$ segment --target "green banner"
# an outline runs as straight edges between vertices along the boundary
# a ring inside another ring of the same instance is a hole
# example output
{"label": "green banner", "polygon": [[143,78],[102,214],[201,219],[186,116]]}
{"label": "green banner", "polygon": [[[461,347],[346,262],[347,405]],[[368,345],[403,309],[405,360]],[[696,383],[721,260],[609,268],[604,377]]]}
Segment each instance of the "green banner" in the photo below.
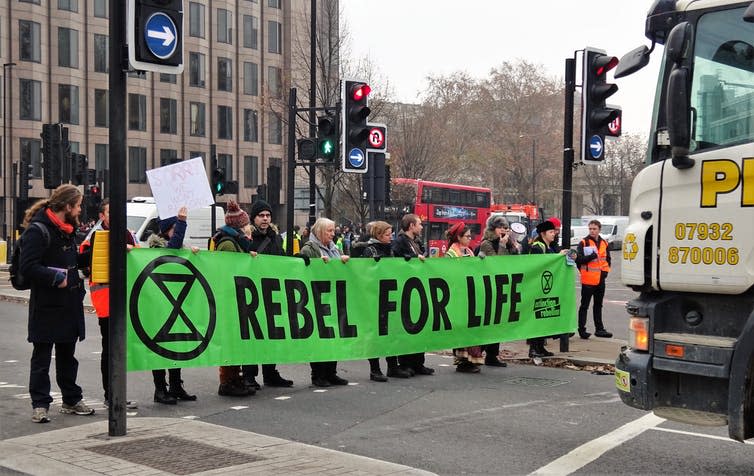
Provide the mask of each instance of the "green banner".
{"label": "green banner", "polygon": [[228,252],[202,252],[195,254],[185,250],[133,249],[127,257],[128,325],[128,369],[132,371],[176,367],[198,367],[261,363],[290,363],[358,359],[454,348],[573,332],[576,326],[575,270],[562,255],[537,255],[455,259],[443,258],[407,261],[401,258],[353,259],[348,262],[313,260],[308,264],[301,258],[241,254]]}

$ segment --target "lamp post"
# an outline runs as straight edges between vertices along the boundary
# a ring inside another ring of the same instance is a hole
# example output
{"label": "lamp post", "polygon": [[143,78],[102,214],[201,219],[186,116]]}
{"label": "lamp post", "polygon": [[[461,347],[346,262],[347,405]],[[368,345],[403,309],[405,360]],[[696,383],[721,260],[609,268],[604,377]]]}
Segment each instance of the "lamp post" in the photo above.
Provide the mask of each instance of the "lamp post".
{"label": "lamp post", "polygon": [[[14,223],[12,203],[14,198],[12,195],[12,182],[15,177],[11,173],[11,161],[6,147],[7,139],[7,117],[9,108],[7,107],[8,99],[7,89],[8,79],[8,75],[15,63],[12,62],[3,64],[3,127],[2,150],[3,158],[2,162],[5,175],[5,204],[4,211],[5,219],[3,225],[3,235],[4,239],[8,240],[6,246],[10,243],[10,237],[9,232],[13,232],[12,227],[9,231],[8,222]],[[6,253],[9,261],[11,253]]]}
{"label": "lamp post", "polygon": [[532,190],[531,203],[536,205],[536,177],[535,166],[536,144],[536,139],[532,138],[531,156],[532,162],[532,182],[531,186]]}

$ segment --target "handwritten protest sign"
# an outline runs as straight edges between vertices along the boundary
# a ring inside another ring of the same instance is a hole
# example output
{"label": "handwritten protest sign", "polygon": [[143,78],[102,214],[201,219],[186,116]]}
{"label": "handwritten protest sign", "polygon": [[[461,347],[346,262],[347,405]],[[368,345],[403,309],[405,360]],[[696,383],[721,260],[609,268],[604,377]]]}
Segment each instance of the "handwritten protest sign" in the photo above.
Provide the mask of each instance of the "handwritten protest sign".
{"label": "handwritten protest sign", "polygon": [[214,203],[203,161],[201,157],[145,171],[160,217],[169,217],[176,216],[178,211],[182,206],[186,206],[189,211],[211,205]]}

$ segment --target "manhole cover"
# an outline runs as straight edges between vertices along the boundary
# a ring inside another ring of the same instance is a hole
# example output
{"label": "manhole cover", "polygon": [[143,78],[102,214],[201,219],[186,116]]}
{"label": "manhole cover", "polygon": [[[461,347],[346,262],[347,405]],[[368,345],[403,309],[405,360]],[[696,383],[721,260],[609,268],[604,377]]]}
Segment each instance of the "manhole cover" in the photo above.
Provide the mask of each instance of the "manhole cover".
{"label": "manhole cover", "polygon": [[509,378],[503,379],[503,382],[509,384],[526,386],[543,387],[553,387],[563,385],[569,383],[568,381],[552,379],[541,378],[527,377],[513,377]]}
{"label": "manhole cover", "polygon": [[151,467],[158,470],[178,475],[184,475],[244,464],[265,459],[260,457],[175,437],[165,436],[87,447],[87,450],[104,455]]}

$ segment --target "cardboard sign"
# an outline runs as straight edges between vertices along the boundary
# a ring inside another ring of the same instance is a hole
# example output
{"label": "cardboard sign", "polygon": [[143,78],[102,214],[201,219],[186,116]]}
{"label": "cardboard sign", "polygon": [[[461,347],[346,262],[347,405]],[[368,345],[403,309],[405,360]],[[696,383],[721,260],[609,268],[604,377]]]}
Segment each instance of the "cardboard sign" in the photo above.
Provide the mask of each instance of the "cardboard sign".
{"label": "cardboard sign", "polygon": [[190,211],[196,209],[212,205],[214,201],[210,188],[206,170],[202,158],[198,157],[185,161],[146,171],[147,178],[155,200],[159,215],[162,219],[178,215],[178,210],[185,205]]}

